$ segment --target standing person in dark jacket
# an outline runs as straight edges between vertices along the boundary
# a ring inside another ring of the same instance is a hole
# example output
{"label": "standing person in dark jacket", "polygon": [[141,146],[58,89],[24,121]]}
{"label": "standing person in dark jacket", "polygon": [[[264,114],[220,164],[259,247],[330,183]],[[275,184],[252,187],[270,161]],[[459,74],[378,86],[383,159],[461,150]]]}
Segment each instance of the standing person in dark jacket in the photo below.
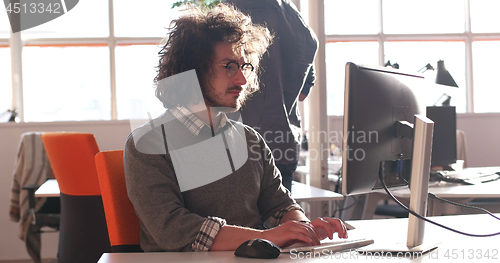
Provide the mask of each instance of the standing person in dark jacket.
{"label": "standing person in dark jacket", "polygon": [[273,43],[268,49],[261,62],[262,73],[260,81],[260,90],[252,95],[242,108],[241,113],[243,122],[257,130],[262,136],[271,149],[277,166],[281,173],[283,180],[283,185],[290,190],[293,176],[299,160],[300,148],[300,118],[297,108],[298,101],[304,101],[315,81],[315,74],[313,63],[318,46],[318,42],[316,36],[310,27],[303,20],[295,5],[288,0],[226,0],[225,2],[232,4],[243,12],[251,16],[253,23],[266,25],[275,38]]}

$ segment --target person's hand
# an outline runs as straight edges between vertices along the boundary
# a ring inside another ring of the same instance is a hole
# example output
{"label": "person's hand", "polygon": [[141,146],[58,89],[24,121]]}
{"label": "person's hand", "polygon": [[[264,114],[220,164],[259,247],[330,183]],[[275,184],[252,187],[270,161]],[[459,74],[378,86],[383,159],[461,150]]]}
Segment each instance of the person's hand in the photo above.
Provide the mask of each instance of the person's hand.
{"label": "person's hand", "polygon": [[309,223],[304,223],[292,220],[284,223],[276,227],[262,232],[262,238],[270,241],[280,247],[285,247],[294,243],[299,242],[303,242],[308,243],[312,245],[316,245],[320,244],[320,239],[317,234],[315,230],[313,225]]}
{"label": "person's hand", "polygon": [[327,237],[330,239],[332,239],[335,232],[337,232],[339,238],[346,238],[348,237],[346,225],[339,219],[326,217],[322,218],[317,218],[310,223],[314,228],[315,231],[320,240],[321,240]]}

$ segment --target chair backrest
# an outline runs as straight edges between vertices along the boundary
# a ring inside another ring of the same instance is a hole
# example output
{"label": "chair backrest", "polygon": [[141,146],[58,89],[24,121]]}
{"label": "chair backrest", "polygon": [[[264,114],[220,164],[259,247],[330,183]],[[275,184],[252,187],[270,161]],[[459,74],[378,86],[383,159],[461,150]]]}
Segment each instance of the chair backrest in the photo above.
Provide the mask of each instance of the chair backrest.
{"label": "chair backrest", "polygon": [[78,196],[87,195],[100,195],[100,191],[94,159],[95,155],[99,152],[99,148],[93,134],[89,133],[69,132],[45,132],[41,137],[55,176],[58,182],[61,193]]}
{"label": "chair backrest", "polygon": [[69,132],[48,132],[41,135],[43,142],[56,179],[59,185],[61,202],[61,217],[59,237],[58,263],[91,262],[97,262],[103,253],[111,252],[107,227],[94,158],[99,151],[94,135],[89,133]]}
{"label": "chair backrest", "polygon": [[138,252],[142,251],[139,246],[140,236],[140,225],[132,204],[128,197],[125,181],[123,161],[123,150],[116,150],[114,151],[107,151],[99,152],[95,157],[95,162],[97,169],[99,181],[109,234],[110,241],[112,248],[112,252]]}

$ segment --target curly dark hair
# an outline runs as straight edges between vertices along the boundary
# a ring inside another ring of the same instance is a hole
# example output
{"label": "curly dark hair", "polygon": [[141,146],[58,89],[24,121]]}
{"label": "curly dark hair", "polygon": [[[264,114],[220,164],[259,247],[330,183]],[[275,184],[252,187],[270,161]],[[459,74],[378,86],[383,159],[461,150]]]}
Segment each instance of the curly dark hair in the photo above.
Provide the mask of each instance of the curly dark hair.
{"label": "curly dark hair", "polygon": [[[170,85],[158,85],[161,79],[194,69],[197,75],[203,93],[210,78],[214,72],[214,66],[211,60],[214,56],[214,46],[220,42],[232,43],[233,51],[240,56],[243,51],[248,62],[254,65],[254,74],[247,78],[247,86],[244,90],[242,96],[246,96],[258,90],[259,61],[271,43],[273,38],[268,29],[262,26],[253,24],[250,17],[244,14],[231,5],[219,4],[211,9],[204,9],[194,6],[189,6],[187,14],[171,22],[169,32],[163,41],[164,45],[159,53],[160,57],[157,74],[155,78],[156,96],[163,104],[166,109],[187,104],[189,99],[193,99],[192,95],[197,93],[185,86],[181,89],[174,88]],[[203,98],[194,98],[198,100]]]}

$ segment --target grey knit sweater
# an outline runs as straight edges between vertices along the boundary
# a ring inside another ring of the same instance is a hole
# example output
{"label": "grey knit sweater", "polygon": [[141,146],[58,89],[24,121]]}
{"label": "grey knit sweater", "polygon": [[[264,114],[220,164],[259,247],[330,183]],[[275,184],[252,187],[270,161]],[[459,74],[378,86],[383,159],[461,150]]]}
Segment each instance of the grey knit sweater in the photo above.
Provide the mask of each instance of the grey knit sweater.
{"label": "grey knit sweater", "polygon": [[[145,251],[189,251],[203,223],[208,216],[225,219],[228,224],[255,228],[259,228],[260,224],[279,211],[295,203],[290,194],[281,184],[281,179],[269,149],[261,137],[256,131],[242,123],[231,121],[214,135],[209,129],[203,129],[197,137],[193,134],[168,111],[164,115],[133,131],[127,140],[124,152],[124,162],[126,183],[129,197],[133,204],[141,225],[141,248]],[[207,150],[206,144],[202,151],[194,152],[196,159],[186,155],[183,150],[191,148],[222,135],[227,151],[213,150]],[[179,163],[184,157],[191,158],[188,166],[183,168]],[[230,173],[221,172],[217,180],[212,179],[215,171],[226,171]],[[229,164],[229,168],[217,168]],[[194,174],[189,171],[201,171]],[[246,157],[241,163],[241,156]]]}

